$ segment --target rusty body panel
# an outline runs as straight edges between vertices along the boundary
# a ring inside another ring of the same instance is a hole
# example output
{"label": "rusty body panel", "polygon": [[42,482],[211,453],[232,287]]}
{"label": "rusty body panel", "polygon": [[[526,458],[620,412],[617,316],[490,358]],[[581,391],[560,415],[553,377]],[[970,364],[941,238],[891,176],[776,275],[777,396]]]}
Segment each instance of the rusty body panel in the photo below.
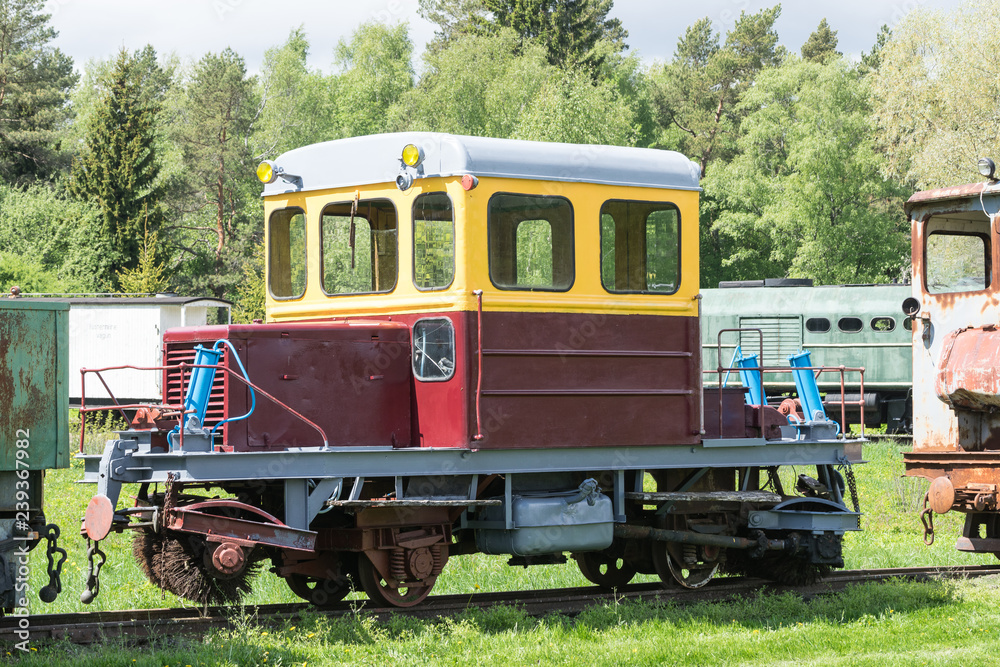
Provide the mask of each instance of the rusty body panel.
{"label": "rusty body panel", "polygon": [[0,302],[0,416],[0,472],[28,469],[34,471],[69,466],[68,430],[68,305],[25,299],[5,299]]}
{"label": "rusty body panel", "polygon": [[[984,188],[982,183],[917,193],[906,203],[911,221],[912,240],[913,294],[920,308],[913,321],[913,375],[914,451],[961,451],[958,418],[949,404],[942,400],[937,391],[940,361],[951,334],[959,330],[994,325],[1000,321],[1000,282],[993,274],[998,264],[998,250],[996,241],[989,243],[985,262],[991,274],[984,289],[938,289],[927,283],[927,238],[936,233],[951,232],[970,236],[979,234],[986,239],[993,238],[992,226],[1000,198],[1000,188]],[[991,215],[983,212],[984,204]]]}
{"label": "rusty body panel", "polygon": [[933,541],[933,514],[956,510],[967,514],[966,523],[956,548],[967,551],[994,551],[998,543],[1000,471],[1000,336],[997,326],[1000,321],[1000,236],[1000,184],[977,183],[916,193],[907,203],[912,235],[913,297],[918,305],[913,327],[914,449],[903,456],[907,475],[932,479],[924,516],[926,540]]}

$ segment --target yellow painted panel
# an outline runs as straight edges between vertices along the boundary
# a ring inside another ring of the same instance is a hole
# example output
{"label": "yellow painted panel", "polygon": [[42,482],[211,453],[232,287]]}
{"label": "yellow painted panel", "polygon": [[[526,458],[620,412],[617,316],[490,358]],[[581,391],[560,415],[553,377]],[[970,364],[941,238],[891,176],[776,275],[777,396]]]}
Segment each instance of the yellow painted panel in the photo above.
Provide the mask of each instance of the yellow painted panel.
{"label": "yellow painted panel", "polygon": [[[398,215],[399,278],[393,292],[380,294],[326,296],[321,289],[320,268],[322,264],[319,224],[323,207],[330,203],[352,201],[355,189],[324,190],[265,199],[265,215],[286,206],[301,206],[307,213],[307,251],[309,276],[305,293],[299,300],[277,300],[267,295],[268,321],[284,321],[336,317],[475,310],[478,305],[473,290],[483,290],[483,310],[526,312],[579,312],[617,314],[652,314],[696,316],[699,278],[698,192],[688,191],[518,179],[483,178],[476,189],[466,192],[456,177],[417,180],[409,191],[401,192],[392,184],[363,187],[360,199],[387,198],[396,204]],[[575,223],[575,281],[567,292],[501,290],[491,283],[487,258],[487,205],[491,196],[499,192],[567,197],[573,206]],[[600,209],[608,199],[671,202],[679,208],[681,221],[681,281],[676,294],[612,294],[601,285]],[[455,209],[455,280],[447,290],[419,291],[413,284],[411,205],[420,193],[447,191]]]}

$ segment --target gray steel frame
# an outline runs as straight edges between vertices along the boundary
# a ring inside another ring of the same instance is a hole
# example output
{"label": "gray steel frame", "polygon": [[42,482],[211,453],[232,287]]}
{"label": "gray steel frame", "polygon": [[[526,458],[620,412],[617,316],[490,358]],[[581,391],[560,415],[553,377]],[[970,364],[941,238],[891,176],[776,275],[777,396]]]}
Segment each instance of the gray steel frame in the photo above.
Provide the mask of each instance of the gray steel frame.
{"label": "gray steel frame", "polygon": [[225,482],[252,479],[317,479],[339,477],[386,477],[428,475],[508,474],[558,471],[629,470],[717,467],[759,467],[789,465],[840,465],[847,461],[844,441],[792,441],[772,442],[741,439],[736,447],[720,445],[725,441],[706,441],[705,446],[653,446],[638,448],[599,447],[568,450],[564,448],[518,450],[491,450],[371,447],[290,449],[278,452],[182,452],[154,453],[139,450],[135,440],[111,440],[103,455],[80,455],[85,464],[84,483],[98,483],[106,470],[110,480],[126,483],[165,482],[169,473],[173,473],[175,481],[185,483]]}
{"label": "gray steel frame", "polygon": [[[602,447],[572,450],[572,457],[566,449],[493,450],[369,447],[337,448],[300,448],[277,452],[182,452],[154,453],[136,439],[109,440],[102,456],[79,456],[85,463],[84,483],[98,483],[98,493],[107,496],[116,508],[123,483],[164,483],[171,473],[175,482],[193,484],[214,484],[251,479],[285,483],[286,525],[306,530],[329,497],[342,495],[349,477],[356,479],[348,498],[355,499],[363,478],[395,477],[398,497],[402,498],[402,478],[413,476],[470,476],[474,481],[481,475],[506,474],[506,498],[511,498],[512,475],[525,473],[614,471],[613,507],[616,521],[625,521],[625,471],[683,468],[734,468],[791,465],[841,465],[848,462],[844,441],[769,441],[750,439],[705,441],[705,446],[656,446],[637,448]],[[857,530],[857,514],[847,513],[838,520],[829,517],[823,521],[823,530]],[[506,528],[514,528],[508,501],[505,520]],[[316,484],[310,491],[307,480]]]}

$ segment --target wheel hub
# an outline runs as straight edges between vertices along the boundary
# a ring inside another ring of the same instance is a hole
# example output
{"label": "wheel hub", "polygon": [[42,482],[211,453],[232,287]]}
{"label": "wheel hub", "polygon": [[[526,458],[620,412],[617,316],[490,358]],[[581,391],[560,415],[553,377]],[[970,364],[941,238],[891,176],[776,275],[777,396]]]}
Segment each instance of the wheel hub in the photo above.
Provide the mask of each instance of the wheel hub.
{"label": "wheel hub", "polygon": [[233,575],[238,573],[246,566],[246,558],[242,547],[234,542],[223,542],[218,545],[211,554],[211,567],[224,575]]}

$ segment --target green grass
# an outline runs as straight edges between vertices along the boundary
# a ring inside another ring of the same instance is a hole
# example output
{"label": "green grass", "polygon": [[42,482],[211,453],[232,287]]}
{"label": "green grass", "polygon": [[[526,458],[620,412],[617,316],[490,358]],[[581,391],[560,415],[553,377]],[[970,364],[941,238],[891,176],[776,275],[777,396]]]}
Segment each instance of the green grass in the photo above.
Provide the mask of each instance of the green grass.
{"label": "green grass", "polygon": [[[250,618],[243,618],[236,629],[197,641],[169,638],[142,652],[113,642],[94,650],[54,644],[21,659],[25,665],[291,665],[428,663],[433,664],[627,664],[933,664],[979,664],[993,659],[1000,646],[1000,581],[989,579],[964,582],[899,583],[860,586],[806,603],[794,596],[764,595],[728,603],[679,607],[668,604],[627,603],[596,606],[573,620],[558,615],[536,620],[511,607],[499,607],[434,622],[396,618],[383,624],[363,614],[333,620],[309,613],[279,629],[262,629]],[[993,555],[968,555],[953,549],[963,516],[950,514],[936,518],[938,538],[933,547],[924,546],[918,515],[927,482],[902,477],[901,455],[907,445],[886,441],[865,447],[866,464],[855,466],[864,517],[863,530],[845,538],[845,559],[849,568],[995,563]],[[452,558],[439,580],[434,593],[476,594],[490,591],[586,585],[575,565],[508,568],[505,557],[477,555]],[[53,606],[32,601],[33,613],[86,610],[79,600],[85,577],[84,541],[75,534],[80,515],[95,487],[72,483],[82,476],[82,465],[75,461],[71,469],[51,472],[46,481],[49,518],[64,527],[63,545],[70,553],[60,598]],[[128,538],[112,536],[102,543],[110,558],[102,573],[102,591],[90,610],[188,605],[150,585],[132,559]],[[257,579],[249,604],[298,601],[281,580],[266,572]],[[32,591],[44,586],[44,552],[37,549],[32,558]]]}

